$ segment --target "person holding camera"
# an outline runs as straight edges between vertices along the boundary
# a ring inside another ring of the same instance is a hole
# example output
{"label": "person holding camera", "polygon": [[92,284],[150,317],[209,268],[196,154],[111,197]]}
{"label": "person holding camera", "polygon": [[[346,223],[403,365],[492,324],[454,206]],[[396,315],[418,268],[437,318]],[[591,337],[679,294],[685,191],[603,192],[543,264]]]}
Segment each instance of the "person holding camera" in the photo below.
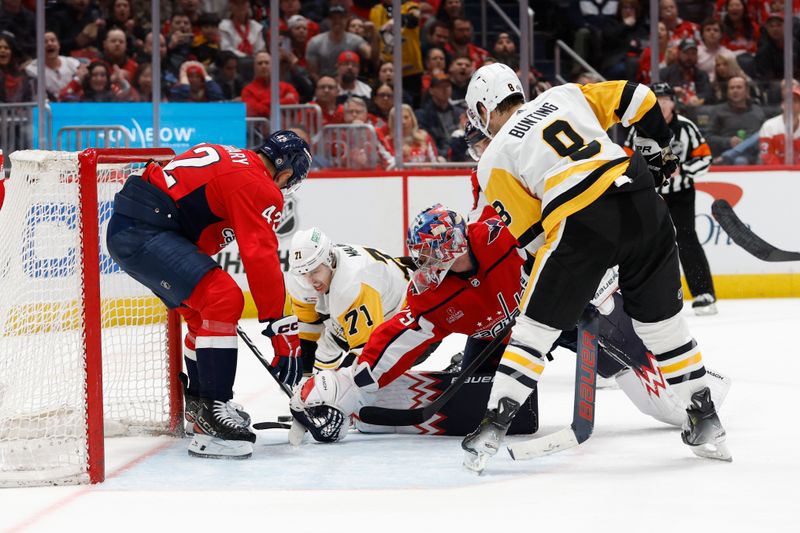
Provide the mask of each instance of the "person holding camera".
{"label": "person holding camera", "polygon": [[[402,25],[401,35],[402,39],[402,69],[403,91],[409,93],[412,97],[414,109],[419,107],[422,90],[422,79],[424,70],[422,57],[420,35],[420,6],[417,1],[402,1],[400,17]],[[382,63],[393,61],[393,18],[392,14],[393,4],[392,0],[382,0],[382,2],[375,5],[370,12],[370,20],[376,28],[380,28],[380,59]]]}

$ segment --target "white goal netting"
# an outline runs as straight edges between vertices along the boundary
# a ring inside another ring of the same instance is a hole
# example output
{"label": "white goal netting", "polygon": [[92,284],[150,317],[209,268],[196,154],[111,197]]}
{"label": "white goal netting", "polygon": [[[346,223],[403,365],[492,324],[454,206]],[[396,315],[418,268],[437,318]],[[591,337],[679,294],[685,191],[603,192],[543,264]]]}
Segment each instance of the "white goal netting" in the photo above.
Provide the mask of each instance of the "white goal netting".
{"label": "white goal netting", "polygon": [[[0,485],[79,483],[88,481],[87,421],[91,410],[99,408],[87,400],[87,388],[97,382],[99,376],[87,375],[85,350],[86,326],[83,302],[84,266],[80,218],[82,207],[77,153],[35,151],[13,152],[11,177],[5,182],[6,196],[0,212]],[[99,261],[101,298],[103,417],[106,436],[168,431],[170,419],[166,309],[146,288],[124,274],[109,256],[105,243],[105,230],[113,204],[113,198],[127,176],[142,163],[119,165],[99,165],[96,172],[98,211],[100,255]]]}

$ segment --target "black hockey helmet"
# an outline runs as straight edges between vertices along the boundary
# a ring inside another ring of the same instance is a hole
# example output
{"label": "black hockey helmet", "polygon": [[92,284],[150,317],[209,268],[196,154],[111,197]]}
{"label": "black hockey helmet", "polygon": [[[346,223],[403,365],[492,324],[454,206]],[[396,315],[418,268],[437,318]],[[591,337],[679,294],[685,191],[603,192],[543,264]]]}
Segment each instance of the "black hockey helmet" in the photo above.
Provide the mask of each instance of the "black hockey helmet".
{"label": "black hockey helmet", "polygon": [[294,192],[308,175],[312,159],[308,144],[294,132],[287,130],[279,130],[269,136],[265,142],[255,150],[262,154],[274,164],[278,173],[287,170],[292,170],[292,174],[283,189],[286,194]]}
{"label": "black hockey helmet", "polygon": [[667,96],[674,99],[675,93],[671,85],[665,82],[659,82],[651,85],[650,87],[651,89],[657,97],[662,96]]}

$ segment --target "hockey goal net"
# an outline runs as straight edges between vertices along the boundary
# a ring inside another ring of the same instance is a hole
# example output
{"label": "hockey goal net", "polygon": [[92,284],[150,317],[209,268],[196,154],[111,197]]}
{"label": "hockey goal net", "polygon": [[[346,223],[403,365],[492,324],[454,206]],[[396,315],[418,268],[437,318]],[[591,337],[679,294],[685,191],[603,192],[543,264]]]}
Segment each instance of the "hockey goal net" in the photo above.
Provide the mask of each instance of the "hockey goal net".
{"label": "hockey goal net", "polygon": [[104,437],[148,433],[176,433],[181,432],[182,397],[177,374],[181,369],[180,322],[175,312],[170,312],[144,287],[121,271],[105,250],[105,231],[115,195],[127,177],[152,160],[163,162],[174,156],[169,149],[91,149],[78,153],[30,150],[11,153],[11,175],[5,182],[5,200],[0,210],[0,485],[10,486],[98,482],[104,480]]}

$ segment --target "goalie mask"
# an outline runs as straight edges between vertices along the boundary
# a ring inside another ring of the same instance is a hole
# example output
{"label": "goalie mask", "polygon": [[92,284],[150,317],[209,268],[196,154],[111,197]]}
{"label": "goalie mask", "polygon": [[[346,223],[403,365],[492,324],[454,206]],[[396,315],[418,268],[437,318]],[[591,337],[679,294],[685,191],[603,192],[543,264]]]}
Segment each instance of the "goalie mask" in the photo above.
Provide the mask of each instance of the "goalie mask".
{"label": "goalie mask", "polygon": [[421,293],[431,287],[435,288],[439,285],[457,258],[468,251],[467,232],[466,224],[462,216],[440,204],[436,204],[416,216],[408,231],[407,246],[412,257],[418,268],[413,275],[411,281],[417,293]]}
{"label": "goalie mask", "polygon": [[521,83],[513,69],[501,63],[495,63],[481,67],[475,72],[470,80],[466,95],[467,113],[470,123],[490,138],[492,137],[488,129],[490,115],[503,100],[514,94],[524,95]]}
{"label": "goalie mask", "polygon": [[290,409],[293,417],[305,427],[316,441],[326,443],[337,442],[344,439],[349,428],[350,417],[360,406],[360,393],[347,369],[337,371],[323,370],[311,377],[295,392],[290,401]]}

